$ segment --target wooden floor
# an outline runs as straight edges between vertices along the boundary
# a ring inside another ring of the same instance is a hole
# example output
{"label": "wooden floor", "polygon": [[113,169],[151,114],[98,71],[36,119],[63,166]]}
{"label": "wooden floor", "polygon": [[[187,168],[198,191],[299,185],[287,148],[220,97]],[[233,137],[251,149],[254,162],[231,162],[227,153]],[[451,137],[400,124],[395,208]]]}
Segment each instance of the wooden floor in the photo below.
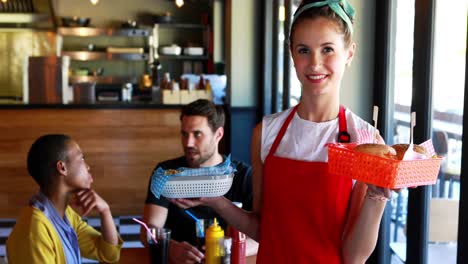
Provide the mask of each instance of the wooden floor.
{"label": "wooden floor", "polygon": [[61,133],[68,134],[77,141],[84,153],[94,179],[93,187],[110,205],[114,215],[137,215],[141,214],[150,175],[153,169],[158,162],[181,155],[179,109],[22,109],[18,110],[0,109],[0,187],[0,218],[15,218],[19,212],[19,208],[27,204],[28,199],[37,189],[37,185],[28,174],[26,168],[26,160],[27,152],[35,139],[42,135],[50,133]]}

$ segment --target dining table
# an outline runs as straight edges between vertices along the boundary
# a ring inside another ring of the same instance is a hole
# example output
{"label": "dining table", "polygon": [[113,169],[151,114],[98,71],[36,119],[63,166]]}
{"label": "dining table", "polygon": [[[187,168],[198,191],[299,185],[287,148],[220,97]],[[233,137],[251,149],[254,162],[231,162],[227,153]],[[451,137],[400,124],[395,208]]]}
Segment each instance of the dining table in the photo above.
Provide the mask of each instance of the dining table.
{"label": "dining table", "polygon": [[[118,263],[123,264],[146,263],[150,263],[149,252],[148,248],[144,248],[143,247],[139,248],[122,248],[121,250],[121,254],[120,259]],[[250,256],[246,257],[246,264],[255,264],[256,262],[256,255],[252,255],[254,256]]]}

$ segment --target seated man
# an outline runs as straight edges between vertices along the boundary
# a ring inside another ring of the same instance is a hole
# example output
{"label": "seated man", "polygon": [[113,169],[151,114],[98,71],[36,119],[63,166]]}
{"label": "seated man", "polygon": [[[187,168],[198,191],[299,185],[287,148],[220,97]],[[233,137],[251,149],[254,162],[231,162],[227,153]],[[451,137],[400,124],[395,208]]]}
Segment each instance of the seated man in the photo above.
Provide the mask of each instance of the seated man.
{"label": "seated man", "polygon": [[[174,159],[165,161],[157,165],[155,170],[159,167],[165,170],[183,167],[196,168],[214,166],[223,162],[225,158],[218,151],[218,144],[223,136],[225,119],[223,109],[207,100],[200,99],[183,107],[180,118],[181,122],[181,139],[184,152],[184,156]],[[148,186],[147,197],[144,208],[143,219],[148,225],[172,229],[169,257],[170,263],[198,263],[204,256],[196,247],[196,238],[195,221],[180,208],[164,197],[156,198]],[[225,196],[229,200],[242,203],[244,209],[248,210],[252,208],[252,181],[250,166],[240,162],[233,161],[237,171],[234,177],[232,187]],[[224,230],[226,230],[226,222],[210,207],[199,206],[190,208],[190,212],[200,219],[219,219]],[[146,231],[141,228],[140,235],[142,243],[146,244]],[[249,251],[255,251],[256,244],[249,246],[252,242],[248,242]]]}
{"label": "seated man", "polygon": [[[9,263],[81,263],[81,257],[98,260],[102,262],[113,263],[119,260],[121,247],[123,242],[119,237],[113,220],[109,206],[95,191],[91,189],[92,177],[79,145],[67,135],[45,135],[36,140],[30,148],[27,159],[27,168],[29,173],[38,184],[40,188],[39,193],[32,197],[28,206],[23,209],[7,241],[6,248]],[[94,209],[100,214],[102,234],[97,231],[82,220],[80,215],[72,209],[69,205],[72,200],[76,206],[81,208],[84,216]]]}

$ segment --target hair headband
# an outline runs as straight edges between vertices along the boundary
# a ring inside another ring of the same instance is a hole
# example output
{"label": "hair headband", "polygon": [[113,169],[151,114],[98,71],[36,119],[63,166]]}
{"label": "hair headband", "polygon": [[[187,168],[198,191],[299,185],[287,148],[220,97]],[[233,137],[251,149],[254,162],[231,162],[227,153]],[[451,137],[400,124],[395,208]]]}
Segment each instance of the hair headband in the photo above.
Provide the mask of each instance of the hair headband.
{"label": "hair headband", "polygon": [[[305,11],[311,8],[320,7],[322,7],[328,5],[340,18],[344,20],[348,27],[351,33],[353,33],[353,27],[350,18],[353,18],[355,14],[355,11],[351,5],[347,0],[324,0],[326,1],[321,1],[307,4],[301,7],[295,14],[293,18],[293,22],[291,23],[294,23],[297,18]],[[342,3],[343,7],[339,4]]]}

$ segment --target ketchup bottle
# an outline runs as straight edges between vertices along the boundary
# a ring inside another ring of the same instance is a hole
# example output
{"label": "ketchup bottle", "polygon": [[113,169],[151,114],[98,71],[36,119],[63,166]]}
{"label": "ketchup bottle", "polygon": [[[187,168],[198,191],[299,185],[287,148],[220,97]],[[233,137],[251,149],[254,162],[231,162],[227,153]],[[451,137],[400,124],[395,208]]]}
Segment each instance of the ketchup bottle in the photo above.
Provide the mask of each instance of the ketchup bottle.
{"label": "ketchup bottle", "polygon": [[[228,233],[231,238],[232,238],[231,257],[231,264],[245,264],[246,262],[246,237],[243,233],[231,226],[229,226],[228,229]],[[232,203],[240,208],[242,207],[242,203],[236,202]]]}

